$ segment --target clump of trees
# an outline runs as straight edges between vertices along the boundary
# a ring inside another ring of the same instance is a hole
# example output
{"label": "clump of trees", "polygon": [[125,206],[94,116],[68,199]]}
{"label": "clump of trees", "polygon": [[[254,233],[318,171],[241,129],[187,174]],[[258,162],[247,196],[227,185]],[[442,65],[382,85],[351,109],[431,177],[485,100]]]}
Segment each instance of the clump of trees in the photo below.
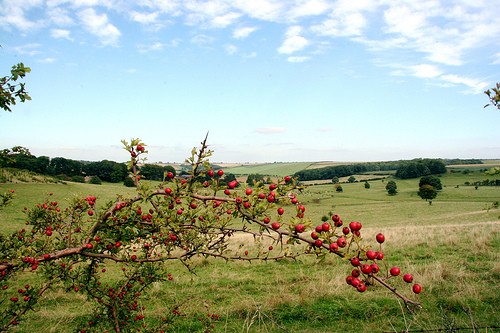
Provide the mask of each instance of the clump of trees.
{"label": "clump of trees", "polygon": [[402,179],[416,178],[429,175],[433,175],[442,174],[446,173],[446,167],[442,160],[436,159],[418,159],[406,162],[405,162],[400,165],[396,172],[395,177]]}

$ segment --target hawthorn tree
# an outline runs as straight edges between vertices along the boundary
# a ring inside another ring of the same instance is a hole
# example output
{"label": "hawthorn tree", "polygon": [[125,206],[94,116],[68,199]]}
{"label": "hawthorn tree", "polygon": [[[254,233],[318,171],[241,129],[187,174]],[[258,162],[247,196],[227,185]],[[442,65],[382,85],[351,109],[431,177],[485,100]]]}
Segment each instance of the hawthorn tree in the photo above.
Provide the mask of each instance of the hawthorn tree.
{"label": "hawthorn tree", "polygon": [[[4,302],[0,304],[0,332],[21,324],[27,312],[37,308],[37,303],[49,290],[58,289],[83,295],[94,304],[94,312],[85,324],[76,329],[81,332],[125,331],[162,332],[172,328],[176,317],[165,317],[159,322],[145,316],[143,299],[154,283],[171,280],[172,276],[168,269],[168,262],[179,261],[189,270],[193,270],[193,260],[198,257],[211,257],[226,260],[276,260],[308,254],[321,258],[327,255],[337,256],[348,264],[350,272],[346,279],[347,284],[361,292],[378,283],[403,301],[409,311],[421,306],[390,284],[402,272],[397,266],[389,269],[382,248],[385,238],[383,234],[377,234],[372,245],[366,243],[367,238],[361,235],[362,223],[354,221],[345,224],[340,216],[335,214],[316,225],[306,215],[306,207],[299,201],[297,179],[282,177],[271,183],[252,187],[225,182],[223,169],[214,170],[208,160],[212,153],[204,139],[199,149],[193,149],[191,157],[185,161],[192,167],[188,177],[176,177],[170,172],[164,181],[155,186],[150,182],[142,182],[138,166],[145,161],[146,145],[137,138],[123,144],[131,157],[128,165],[137,193],[131,197],[119,196],[116,202],[110,202],[97,209],[98,198],[92,195],[76,197],[65,207],[53,200],[49,194],[45,200],[24,211],[27,226],[8,236],[2,236],[0,240],[0,293]],[[249,234],[257,240],[256,245],[261,249],[250,255],[244,255],[231,248],[232,238],[239,234]],[[19,284],[23,271],[38,274],[40,283],[36,285]],[[411,285],[414,293],[419,294],[423,287],[414,283],[411,274],[403,274],[403,280]],[[13,191],[1,195],[0,207],[7,204],[14,196]],[[113,270],[113,280],[106,274]],[[212,331],[209,325],[205,332]]]}

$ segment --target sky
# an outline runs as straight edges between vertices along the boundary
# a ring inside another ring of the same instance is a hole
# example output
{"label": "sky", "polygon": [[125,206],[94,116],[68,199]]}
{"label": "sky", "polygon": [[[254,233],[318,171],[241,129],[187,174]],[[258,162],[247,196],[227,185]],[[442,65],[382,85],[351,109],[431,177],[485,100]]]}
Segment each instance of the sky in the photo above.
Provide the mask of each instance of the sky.
{"label": "sky", "polygon": [[12,65],[22,62],[33,71],[24,79],[32,101],[15,105],[12,113],[0,111],[0,148],[27,147],[34,155],[93,161],[104,160],[125,161],[129,158],[120,141],[140,137],[147,145],[149,162],[183,162],[208,134],[208,142],[214,153],[210,161],[218,163],[325,161],[384,161],[419,158],[500,158],[500,111],[492,107],[482,108],[489,100],[483,92],[500,80],[500,0],[163,0],[0,0],[0,76],[7,75]]}

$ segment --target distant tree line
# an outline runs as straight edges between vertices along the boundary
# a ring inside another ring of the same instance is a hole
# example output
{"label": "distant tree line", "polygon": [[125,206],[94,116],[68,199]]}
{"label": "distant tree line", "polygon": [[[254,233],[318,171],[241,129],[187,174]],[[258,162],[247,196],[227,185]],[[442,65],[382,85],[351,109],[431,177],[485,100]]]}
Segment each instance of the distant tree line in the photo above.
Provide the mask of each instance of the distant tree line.
{"label": "distant tree line", "polygon": [[[124,181],[128,176],[128,172],[126,164],[107,160],[93,162],[73,160],[60,157],[50,158],[46,156],[41,156],[37,157],[31,154],[28,149],[20,146],[16,146],[11,149],[6,149],[0,150],[0,167],[21,169],[31,171],[40,174],[53,176],[67,180],[71,180],[83,182],[85,176],[94,177],[94,181],[103,180],[101,181],[116,183]],[[165,172],[172,172],[175,176],[175,169],[171,166],[162,166],[154,164],[145,164],[140,167],[142,177],[149,180],[163,180]]]}
{"label": "distant tree line", "polygon": [[[384,171],[396,171],[395,176],[400,179],[415,178],[433,174],[441,174],[446,173],[446,167],[445,160],[439,159],[415,159],[408,161],[371,162],[365,163],[360,163],[348,165],[342,165],[332,166],[314,169],[308,169],[300,171],[294,174],[300,181],[336,179],[362,173]],[[474,164],[483,163],[479,160],[460,160],[465,163],[474,161]],[[459,160],[449,160],[455,163],[459,163]]]}

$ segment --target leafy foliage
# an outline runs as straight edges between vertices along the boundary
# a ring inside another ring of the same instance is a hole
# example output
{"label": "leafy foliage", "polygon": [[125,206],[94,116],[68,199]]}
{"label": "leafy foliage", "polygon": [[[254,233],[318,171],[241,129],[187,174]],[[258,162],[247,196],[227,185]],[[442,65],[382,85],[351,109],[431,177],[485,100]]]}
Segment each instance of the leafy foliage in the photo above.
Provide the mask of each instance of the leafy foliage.
{"label": "leafy foliage", "polygon": [[23,63],[19,63],[13,66],[8,76],[0,77],[0,109],[11,112],[12,111],[11,107],[16,104],[17,101],[24,102],[27,100],[31,100],[31,98],[26,91],[24,82],[17,82],[24,78],[27,74],[31,72],[30,67],[26,67]]}
{"label": "leafy foliage", "polygon": [[492,105],[498,109],[500,110],[500,83],[496,83],[496,86],[492,88],[485,91],[484,92],[488,97],[490,101],[490,103],[489,103],[484,106],[485,108],[491,105]]}

